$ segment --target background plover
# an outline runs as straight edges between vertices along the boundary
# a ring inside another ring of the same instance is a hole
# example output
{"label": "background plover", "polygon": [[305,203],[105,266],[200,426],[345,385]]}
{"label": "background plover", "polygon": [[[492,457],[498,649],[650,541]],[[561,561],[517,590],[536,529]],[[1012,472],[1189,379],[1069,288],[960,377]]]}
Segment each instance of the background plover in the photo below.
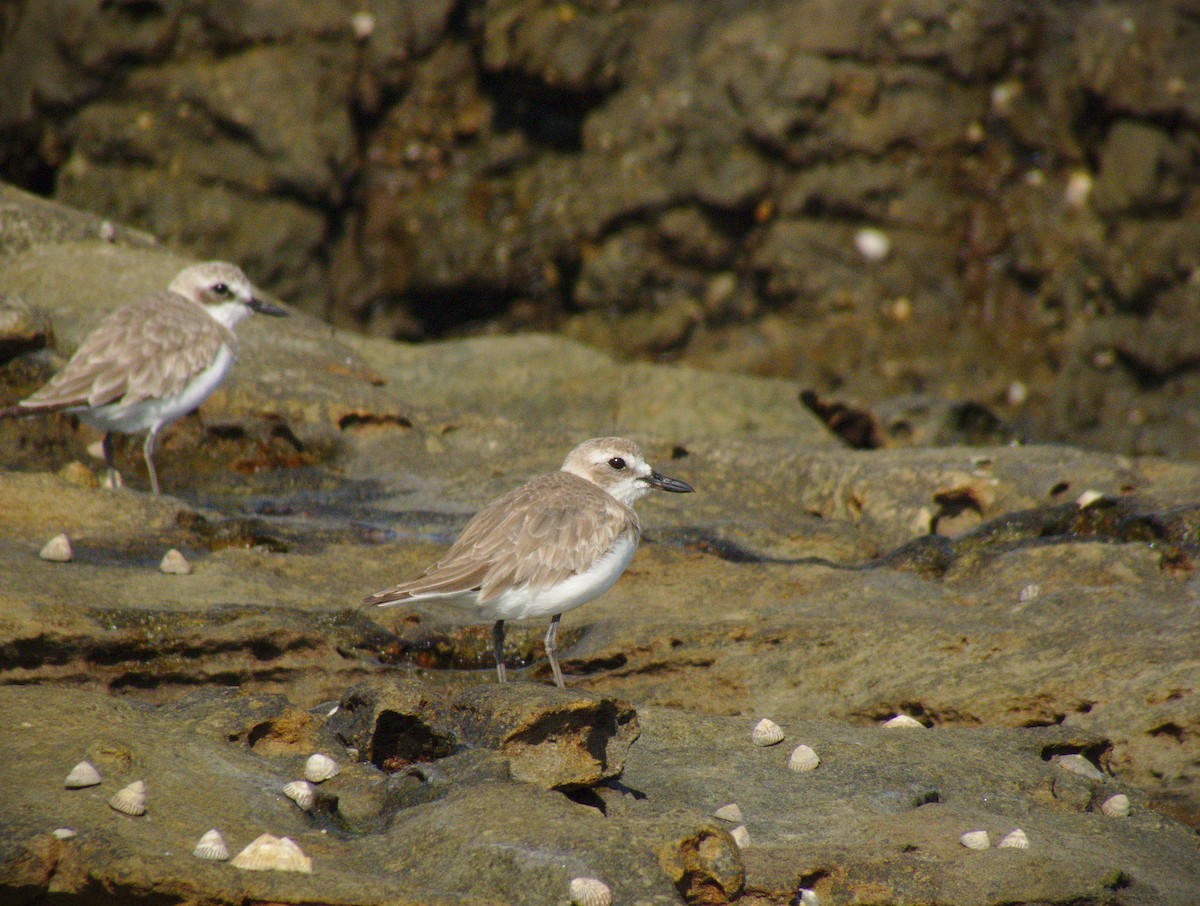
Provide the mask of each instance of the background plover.
{"label": "background plover", "polygon": [[253,285],[238,267],[225,262],[207,262],[182,269],[165,291],[157,291],[112,312],[89,334],[65,366],[46,385],[16,405],[0,411],[0,418],[67,410],[104,432],[102,446],[111,485],[121,483],[113,461],[112,432],[133,433],[148,431],[143,450],[154,495],[160,491],[153,456],[157,433],[166,425],[200,406],[223,380],[236,358],[238,345],[233,328],[254,311],[278,317],[288,314],[284,309],[256,297]]}

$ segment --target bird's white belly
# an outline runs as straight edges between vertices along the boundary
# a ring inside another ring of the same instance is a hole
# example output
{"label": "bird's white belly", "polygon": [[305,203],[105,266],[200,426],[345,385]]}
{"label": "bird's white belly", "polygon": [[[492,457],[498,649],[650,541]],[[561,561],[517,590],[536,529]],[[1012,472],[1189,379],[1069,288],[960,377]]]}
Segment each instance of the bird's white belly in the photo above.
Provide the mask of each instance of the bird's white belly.
{"label": "bird's white belly", "polygon": [[198,408],[224,380],[234,361],[234,350],[228,346],[222,346],[213,362],[190,381],[181,392],[159,399],[149,399],[127,406],[117,402],[94,408],[79,409],[77,413],[83,421],[101,430],[134,433],[165,425]]}
{"label": "bird's white belly", "polygon": [[491,620],[514,620],[544,617],[563,613],[590,601],[610,589],[626,569],[636,549],[638,541],[636,534],[626,533],[618,538],[612,547],[585,571],[573,576],[554,586],[538,589],[522,586],[510,588],[486,603],[476,603],[473,610]]}

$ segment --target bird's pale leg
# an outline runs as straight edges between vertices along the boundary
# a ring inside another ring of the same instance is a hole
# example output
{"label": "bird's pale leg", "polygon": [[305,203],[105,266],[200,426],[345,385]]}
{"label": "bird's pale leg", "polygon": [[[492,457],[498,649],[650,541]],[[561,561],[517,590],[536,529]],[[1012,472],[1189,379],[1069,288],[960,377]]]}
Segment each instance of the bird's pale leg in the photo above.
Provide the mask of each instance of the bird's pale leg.
{"label": "bird's pale leg", "polygon": [[159,486],[155,466],[153,460],[153,455],[159,426],[155,425],[148,431],[146,439],[144,443],[144,457],[147,465],[153,496],[159,496]]}
{"label": "bird's pale leg", "polygon": [[123,488],[123,480],[115,464],[113,445],[113,435],[109,432],[104,432],[101,442],[101,448],[106,463],[107,473],[104,487],[111,489]]}
{"label": "bird's pale leg", "polygon": [[505,683],[506,681],[504,654],[505,629],[503,620],[499,620],[494,623],[492,634],[493,640],[494,652],[498,677],[500,683]]}
{"label": "bird's pale leg", "polygon": [[556,642],[557,632],[561,614],[555,614],[552,618],[544,640],[544,647],[550,663],[556,687],[564,688],[563,676],[555,654],[557,649]]}

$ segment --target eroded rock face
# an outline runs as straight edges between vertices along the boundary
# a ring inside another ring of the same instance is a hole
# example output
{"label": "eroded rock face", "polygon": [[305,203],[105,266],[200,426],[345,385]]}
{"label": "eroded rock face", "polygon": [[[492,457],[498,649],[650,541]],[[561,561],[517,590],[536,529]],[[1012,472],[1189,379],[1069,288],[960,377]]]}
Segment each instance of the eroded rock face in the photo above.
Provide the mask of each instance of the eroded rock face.
{"label": "eroded rock face", "polygon": [[570,789],[590,786],[620,775],[630,746],[636,741],[639,733],[636,713],[630,704],[619,699],[577,694],[566,696],[555,689],[524,685],[515,691],[499,684],[473,688],[455,697],[452,707],[465,737],[480,745],[495,748],[509,760],[513,778],[549,789]]}
{"label": "eroded rock face", "polygon": [[1195,134],[1200,123],[1195,24],[1184,9],[1133,0],[1080,10],[1053,3],[880,5],[874,0],[711,5],[658,0],[613,5],[517,0],[464,6],[445,0],[388,0],[366,11],[344,0],[303,3],[156,0],[60,6],[23,0],[10,4],[0,45],[0,173],[19,184],[139,227],[199,257],[235,257],[257,280],[304,309],[379,335],[419,339],[461,332],[554,328],[592,345],[648,359],[669,356],[719,370],[797,377],[811,389],[870,407],[913,396],[994,410],[1005,437],[1076,440],[1126,452],[1188,452],[1196,302]]}

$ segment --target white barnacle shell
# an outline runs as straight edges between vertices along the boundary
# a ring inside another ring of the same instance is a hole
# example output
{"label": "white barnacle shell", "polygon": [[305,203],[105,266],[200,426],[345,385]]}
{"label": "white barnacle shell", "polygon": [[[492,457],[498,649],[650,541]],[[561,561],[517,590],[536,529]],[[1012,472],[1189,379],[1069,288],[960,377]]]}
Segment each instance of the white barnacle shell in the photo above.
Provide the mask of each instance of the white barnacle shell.
{"label": "white barnacle shell", "polygon": [[820,906],[820,899],[816,892],[807,888],[801,888],[796,891],[796,895],[791,901],[799,906]]}
{"label": "white barnacle shell", "polygon": [[65,534],[59,534],[47,541],[38,554],[41,559],[53,562],[70,562],[73,557],[72,547],[68,538]]}
{"label": "white barnacle shell", "polygon": [[1127,817],[1130,813],[1130,801],[1125,794],[1115,794],[1104,801],[1100,807],[1102,813],[1111,818],[1122,818]]}
{"label": "white barnacle shell", "polygon": [[744,825],[739,825],[730,831],[731,836],[739,849],[744,849],[750,847],[750,836],[747,829]]}
{"label": "white barnacle shell", "polygon": [[71,839],[77,836],[77,832],[75,829],[67,827],[58,827],[51,833],[56,839],[63,840]]}
{"label": "white barnacle shell", "polygon": [[1027,835],[1021,828],[1017,828],[1002,837],[997,844],[997,848],[1004,848],[1029,849],[1029,841]]}
{"label": "white barnacle shell", "polygon": [[869,227],[858,230],[854,237],[854,243],[857,250],[864,260],[874,263],[884,260],[889,255],[891,243],[889,237],[881,230]]}
{"label": "white barnacle shell", "polygon": [[906,714],[898,714],[881,724],[882,728],[925,728],[924,724],[912,717]]}
{"label": "white barnacle shell", "polygon": [[231,860],[230,864],[239,869],[257,871],[271,870],[296,872],[308,874],[312,873],[311,859],[305,855],[296,843],[286,836],[281,838],[265,832],[253,841]]}
{"label": "white barnacle shell", "polygon": [[987,850],[990,846],[990,838],[987,831],[980,830],[967,832],[960,836],[960,842],[964,847],[974,850]]}
{"label": "white barnacle shell", "polygon": [[307,811],[312,808],[315,801],[315,790],[311,783],[301,780],[297,780],[288,783],[283,788],[282,792],[303,810]]}
{"label": "white barnacle shell", "polygon": [[814,750],[807,745],[801,744],[794,749],[789,759],[788,768],[795,772],[807,772],[816,769],[820,763],[820,758]]}
{"label": "white barnacle shell", "polygon": [[101,783],[101,776],[95,766],[85,760],[75,765],[64,779],[64,786],[68,789],[77,789],[91,787]]}
{"label": "white barnacle shell", "polygon": [[337,775],[340,769],[336,761],[329,756],[319,753],[315,753],[307,759],[304,770],[304,778],[311,783],[320,783]]}
{"label": "white barnacle shell", "polygon": [[1024,603],[1035,599],[1040,596],[1040,586],[1036,583],[1031,583],[1022,587],[1018,593],[1018,601]]}
{"label": "white barnacle shell", "polygon": [[146,813],[146,789],[144,781],[138,780],[126,786],[113,795],[108,804],[118,812],[133,816],[140,816]]}
{"label": "white barnacle shell", "polygon": [[1075,502],[1081,510],[1086,509],[1096,503],[1104,499],[1104,493],[1095,490],[1089,489],[1081,493]]}
{"label": "white barnacle shell", "polygon": [[368,12],[357,12],[351,18],[351,28],[356,39],[360,41],[364,41],[371,37],[375,30],[376,22],[375,16]]}
{"label": "white barnacle shell", "polygon": [[193,570],[192,565],[178,549],[172,548],[165,553],[158,567],[162,573],[170,575],[190,575]]}
{"label": "white barnacle shell", "polygon": [[598,879],[586,877],[578,877],[571,880],[569,887],[570,900],[573,906],[611,906],[612,900],[612,893],[608,885]]}
{"label": "white barnacle shell", "polygon": [[735,803],[731,803],[718,808],[714,813],[714,817],[724,821],[735,823],[739,823],[743,820],[743,816],[739,806]]}
{"label": "white barnacle shell", "polygon": [[1105,777],[1093,764],[1080,754],[1064,754],[1054,756],[1053,760],[1061,767],[1066,770],[1092,780],[1102,781]]}
{"label": "white barnacle shell", "polygon": [[200,837],[193,851],[193,855],[200,859],[216,861],[224,861],[229,859],[229,852],[226,843],[217,829],[210,829]]}
{"label": "white barnacle shell", "polygon": [[751,735],[752,742],[756,745],[764,747],[774,745],[784,740],[784,732],[776,723],[769,719],[763,718],[753,729]]}

